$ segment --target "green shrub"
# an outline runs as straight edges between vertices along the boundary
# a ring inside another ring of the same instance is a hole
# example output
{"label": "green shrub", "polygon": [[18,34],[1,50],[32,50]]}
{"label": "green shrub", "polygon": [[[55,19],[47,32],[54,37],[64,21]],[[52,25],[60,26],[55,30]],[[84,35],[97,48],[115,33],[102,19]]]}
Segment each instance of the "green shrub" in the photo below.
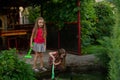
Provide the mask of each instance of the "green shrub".
{"label": "green shrub", "polygon": [[16,50],[15,49],[12,49],[8,50],[4,50],[0,52],[0,80],[36,80],[34,74],[32,70],[31,65],[30,65],[19,59],[17,55],[16,54]]}
{"label": "green shrub", "polygon": [[119,25],[120,19],[119,20],[120,15],[119,12],[120,12],[119,10],[116,20],[117,18],[116,23],[116,25],[114,27],[112,33],[113,31],[113,36],[111,38],[111,42],[112,46],[110,52],[109,51],[109,56],[111,59],[109,63],[109,76],[110,80],[120,80],[120,75],[119,77],[120,73],[120,23]]}
{"label": "green shrub", "polygon": [[98,62],[102,65],[101,66],[107,69],[108,68],[108,64],[110,60],[110,57],[108,55],[110,47],[109,49],[110,45],[111,46],[110,42],[110,38],[108,37],[104,37],[103,39],[99,40],[98,39],[99,45],[92,45],[85,48],[84,49],[83,51],[87,51],[83,53],[88,54],[94,54],[97,58],[96,62]]}

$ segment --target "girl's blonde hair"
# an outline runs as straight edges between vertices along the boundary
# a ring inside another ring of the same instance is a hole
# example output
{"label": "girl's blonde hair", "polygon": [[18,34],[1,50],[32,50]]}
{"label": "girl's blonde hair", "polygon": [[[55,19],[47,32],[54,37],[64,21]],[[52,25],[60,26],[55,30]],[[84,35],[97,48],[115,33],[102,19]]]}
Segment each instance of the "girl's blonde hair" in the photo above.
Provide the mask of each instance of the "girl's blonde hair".
{"label": "girl's blonde hair", "polygon": [[66,53],[65,49],[61,48],[62,49],[58,49],[58,53],[59,55],[64,54]]}
{"label": "girl's blonde hair", "polygon": [[44,19],[42,18],[44,17],[38,17],[36,20],[33,30],[32,34],[33,32],[33,38],[35,38],[37,33],[38,25],[38,20],[43,20],[43,37],[46,38],[47,33],[46,28],[46,24]]}
{"label": "girl's blonde hair", "polygon": [[[56,59],[55,62],[57,62],[66,57],[66,50],[62,48],[60,49],[58,49],[58,55],[56,55]],[[62,57],[62,55],[63,55],[63,56]]]}

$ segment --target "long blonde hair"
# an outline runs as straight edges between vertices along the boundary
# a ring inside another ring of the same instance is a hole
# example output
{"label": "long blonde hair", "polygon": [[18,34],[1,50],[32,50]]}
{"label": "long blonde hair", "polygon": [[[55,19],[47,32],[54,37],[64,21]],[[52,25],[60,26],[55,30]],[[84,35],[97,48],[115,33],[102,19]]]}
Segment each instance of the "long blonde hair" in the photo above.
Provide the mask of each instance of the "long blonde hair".
{"label": "long blonde hair", "polygon": [[37,33],[38,25],[38,20],[43,20],[43,36],[45,39],[47,35],[46,26],[45,19],[44,21],[43,17],[38,17],[36,20],[33,30],[32,34],[33,38],[35,38]]}

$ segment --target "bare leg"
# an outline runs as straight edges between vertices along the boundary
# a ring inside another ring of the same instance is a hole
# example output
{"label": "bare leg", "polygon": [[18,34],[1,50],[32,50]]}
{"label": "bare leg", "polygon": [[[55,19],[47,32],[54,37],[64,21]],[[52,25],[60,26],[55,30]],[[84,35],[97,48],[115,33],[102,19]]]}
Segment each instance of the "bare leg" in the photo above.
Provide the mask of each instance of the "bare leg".
{"label": "bare leg", "polygon": [[39,53],[40,61],[40,68],[44,71],[48,70],[44,67],[43,57],[43,53]]}
{"label": "bare leg", "polygon": [[35,54],[33,64],[33,69],[35,69],[37,64],[38,57],[39,55],[38,54],[40,53],[35,52]]}
{"label": "bare leg", "polygon": [[40,60],[40,67],[43,67],[44,63],[43,65],[43,53],[40,52],[39,54]]}

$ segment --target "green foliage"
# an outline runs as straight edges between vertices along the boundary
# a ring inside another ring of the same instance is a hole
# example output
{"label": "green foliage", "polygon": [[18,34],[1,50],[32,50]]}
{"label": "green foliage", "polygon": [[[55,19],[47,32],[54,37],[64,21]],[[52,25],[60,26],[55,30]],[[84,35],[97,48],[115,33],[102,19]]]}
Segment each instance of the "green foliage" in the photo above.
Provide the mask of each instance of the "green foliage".
{"label": "green foliage", "polygon": [[[105,2],[98,2],[100,3],[96,3],[94,6],[96,16],[95,25],[93,25],[89,26],[91,25],[87,23],[87,25],[84,20],[84,23],[85,27],[84,28],[82,27],[83,29],[82,30],[85,34],[82,35],[83,42],[82,45],[82,53],[85,54],[95,54],[98,58],[99,63],[105,68],[108,68],[108,64],[110,59],[108,55],[110,48],[111,44],[110,43],[110,38],[106,38],[111,36],[112,26],[114,25],[115,21],[113,12],[113,8],[109,6],[111,5],[110,4]],[[86,22],[88,22],[87,20]],[[92,24],[92,22],[90,23]]]}
{"label": "green foliage", "polygon": [[28,7],[29,14],[28,18],[29,18],[30,23],[34,23],[37,17],[40,16],[40,7],[38,6],[34,6],[36,7]]}
{"label": "green foliage", "polygon": [[[64,27],[64,22],[73,22],[77,21],[77,11],[80,9],[77,7],[77,3],[76,0],[68,0],[70,1],[62,0],[53,0],[47,1],[41,0],[42,3],[39,2],[39,1],[35,0],[34,2],[33,0],[33,5],[34,7],[30,7],[29,10],[29,19],[31,23],[35,22],[36,17],[41,16],[41,15],[45,18],[46,22],[51,22],[55,24],[55,27],[59,28],[57,29],[62,29],[63,25]],[[41,6],[39,9],[39,7],[35,7],[38,6],[39,6],[41,5],[39,5],[35,2],[38,2],[42,5]],[[40,13],[41,11],[42,13],[42,14]],[[42,11],[41,9],[42,7]],[[32,0],[31,1],[32,3]]]}
{"label": "green foliage", "polygon": [[[87,50],[90,50],[88,49],[89,47],[92,48],[91,46],[94,45],[92,46],[96,45],[100,47],[101,46],[101,48],[103,44],[101,45],[101,43],[98,41],[104,39],[105,35],[107,37],[111,36],[112,27],[115,23],[115,17],[114,19],[113,9],[109,3],[105,2],[101,2],[97,3],[94,3],[94,6],[91,6],[94,8],[95,12],[94,14],[92,13],[94,15],[95,15],[97,16],[90,19],[90,20],[86,20],[88,19],[83,17],[84,21],[82,19],[82,44],[83,54],[90,53],[91,53],[91,52]],[[100,52],[102,52],[101,49]],[[92,52],[93,54],[94,52],[94,51]],[[94,20],[95,18],[95,22]],[[91,20],[92,19],[92,22]]]}
{"label": "green foliage", "polygon": [[25,63],[24,61],[20,60],[16,54],[16,50],[15,49],[12,49],[8,50],[4,50],[0,52],[0,80],[36,80],[34,76],[34,74],[30,65]]}
{"label": "green foliage", "polygon": [[120,80],[120,75],[119,77],[120,73],[120,26],[119,21],[120,23],[120,17],[119,19],[120,15],[119,12],[120,14],[120,1],[118,0],[113,0],[113,2],[116,8],[117,8],[116,15],[116,23],[113,28],[112,34],[113,34],[111,38],[111,42],[112,46],[110,51],[109,52],[109,56],[111,59],[109,65],[109,79],[112,80]]}
{"label": "green foliage", "polygon": [[60,3],[65,0],[50,0],[54,3]]}
{"label": "green foliage", "polygon": [[120,10],[120,0],[106,0],[110,2],[114,5],[115,5],[118,10]]}
{"label": "green foliage", "polygon": [[82,28],[81,32],[82,38],[81,36],[82,44],[82,49],[86,47],[91,45],[93,42],[93,38],[92,40],[91,36],[94,32],[95,34],[96,28],[94,27],[96,18],[95,12],[94,5],[94,2],[95,4],[94,0],[82,0],[81,3],[80,9],[81,15],[81,26],[82,26],[81,30]]}
{"label": "green foliage", "polygon": [[[108,64],[111,58],[109,57],[111,56],[107,56],[110,54],[108,54],[111,49],[111,39],[109,37],[111,36],[111,32],[113,28],[112,26],[115,24],[115,18],[113,13],[113,9],[109,3],[105,2],[98,2],[100,3],[95,3],[94,7],[95,11],[95,13],[96,17],[95,22],[91,22],[92,25],[92,23],[95,24],[90,26],[90,22],[86,21],[84,21],[84,25],[82,22],[82,32],[84,32],[84,34],[82,34],[82,40],[83,38],[82,43],[83,41],[82,46],[82,53],[85,54],[95,54],[98,58],[98,60],[97,60],[104,68],[108,69],[109,65],[110,64]],[[85,26],[83,29],[83,25]]]}
{"label": "green foliage", "polygon": [[74,0],[68,0],[70,1],[62,0],[64,1],[60,1],[56,3],[52,2],[50,2],[43,4],[43,10],[45,10],[43,14],[43,15],[45,18],[47,22],[52,22],[57,25],[55,26],[59,28],[57,29],[61,29],[64,25],[64,22],[72,22],[77,21],[77,15],[76,17],[77,13],[78,9],[77,10],[78,7],[76,5],[76,1]]}
{"label": "green foliage", "polygon": [[108,55],[110,48],[111,44],[110,43],[110,38],[108,37],[104,37],[103,39],[99,40],[98,39],[99,45],[92,45],[88,46],[85,48],[83,48],[83,51],[86,51],[81,53],[88,54],[93,54],[97,57],[97,61],[95,62],[99,62],[101,65],[103,67],[107,69],[108,68],[108,64],[110,59]]}
{"label": "green foliage", "polygon": [[111,5],[109,3],[105,2],[101,2],[97,3],[94,7],[96,12],[97,17],[96,22],[96,26],[95,24],[96,28],[96,33],[94,33],[94,38],[100,39],[104,36],[110,36],[111,35],[112,27],[115,23],[115,21],[114,17],[115,17],[113,13],[113,9],[115,8],[111,7]]}

